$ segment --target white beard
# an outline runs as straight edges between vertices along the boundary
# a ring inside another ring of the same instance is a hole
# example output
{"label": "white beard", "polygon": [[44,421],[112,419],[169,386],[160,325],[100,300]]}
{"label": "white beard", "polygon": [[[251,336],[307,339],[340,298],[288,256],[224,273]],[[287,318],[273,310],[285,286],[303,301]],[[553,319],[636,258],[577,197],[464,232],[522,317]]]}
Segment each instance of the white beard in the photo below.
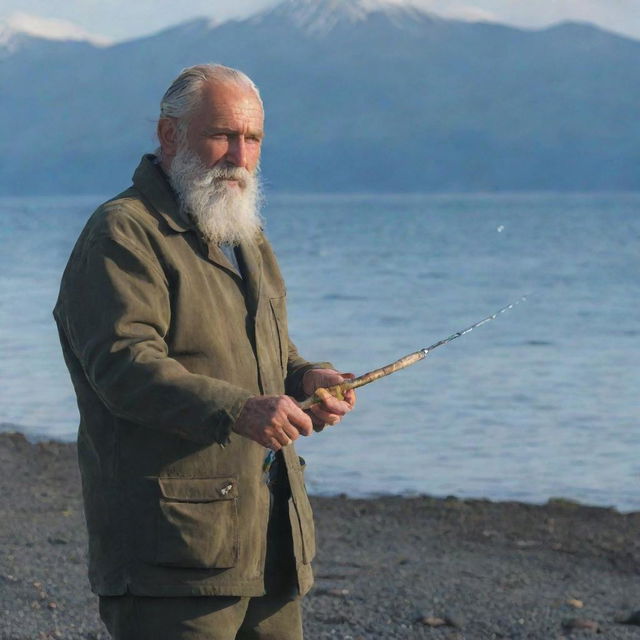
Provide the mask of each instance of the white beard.
{"label": "white beard", "polygon": [[[262,226],[262,220],[260,215],[261,193],[257,171],[252,173],[241,167],[217,167],[209,168],[203,165],[196,153],[183,144],[179,149],[172,161],[168,176],[171,184],[178,196],[181,209],[193,219],[207,241],[217,244],[230,244],[234,246],[254,239]],[[238,181],[236,186],[227,183],[229,179]]]}

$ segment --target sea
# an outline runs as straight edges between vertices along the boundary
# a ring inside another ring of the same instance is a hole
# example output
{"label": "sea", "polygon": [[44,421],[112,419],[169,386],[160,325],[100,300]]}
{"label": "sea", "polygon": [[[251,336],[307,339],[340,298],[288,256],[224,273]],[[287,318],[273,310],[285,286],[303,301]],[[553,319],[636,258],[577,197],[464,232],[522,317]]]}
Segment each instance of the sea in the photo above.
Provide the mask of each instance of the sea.
{"label": "sea", "polygon": [[[640,510],[640,194],[543,194],[387,195],[269,195],[265,207],[266,231],[278,254],[287,285],[290,332],[301,353],[309,360],[331,360],[338,369],[359,375],[433,343],[526,296],[526,300],[469,333],[433,351],[424,361],[359,390],[356,409],[340,424],[298,442],[298,452],[306,459],[309,493],[365,497],[383,495],[448,495],[541,503],[557,497],[629,511]],[[78,232],[102,196],[0,198],[0,422],[2,431],[19,430],[32,439],[74,440],[78,421],[74,394],[63,362],[51,313],[63,269]]]}

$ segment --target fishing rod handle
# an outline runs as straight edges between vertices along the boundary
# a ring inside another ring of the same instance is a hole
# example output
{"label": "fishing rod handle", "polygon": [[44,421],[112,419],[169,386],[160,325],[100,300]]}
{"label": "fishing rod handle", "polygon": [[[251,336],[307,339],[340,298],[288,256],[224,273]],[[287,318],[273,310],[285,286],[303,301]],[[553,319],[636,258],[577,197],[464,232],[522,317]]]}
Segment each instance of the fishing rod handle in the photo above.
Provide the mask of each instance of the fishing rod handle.
{"label": "fishing rod handle", "polygon": [[343,383],[329,387],[316,389],[313,395],[312,395],[305,400],[299,403],[299,405],[302,410],[306,410],[315,404],[321,403],[323,399],[322,397],[325,393],[325,392],[340,400],[344,400],[344,392],[355,387],[354,383],[360,379],[357,378],[355,379],[346,380]]}
{"label": "fishing rod handle", "polygon": [[340,400],[343,400],[344,392],[348,390],[360,387],[375,381],[413,364],[426,357],[427,353],[422,350],[407,355],[392,363],[364,374],[356,378],[346,380],[342,383],[326,388],[317,389],[312,396],[301,402],[299,406],[303,410],[309,409],[313,405],[322,402],[322,396],[327,392]]}

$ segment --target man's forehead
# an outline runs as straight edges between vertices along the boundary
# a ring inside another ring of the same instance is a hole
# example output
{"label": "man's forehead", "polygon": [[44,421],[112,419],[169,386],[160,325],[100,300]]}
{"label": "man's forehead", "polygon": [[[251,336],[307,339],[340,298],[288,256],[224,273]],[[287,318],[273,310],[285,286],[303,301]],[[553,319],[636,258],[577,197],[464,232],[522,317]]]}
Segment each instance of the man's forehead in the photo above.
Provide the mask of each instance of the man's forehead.
{"label": "man's forehead", "polygon": [[215,113],[230,114],[237,112],[262,119],[263,115],[262,104],[256,93],[251,87],[228,82],[210,81],[203,86],[202,90],[200,108],[202,112],[211,114]]}

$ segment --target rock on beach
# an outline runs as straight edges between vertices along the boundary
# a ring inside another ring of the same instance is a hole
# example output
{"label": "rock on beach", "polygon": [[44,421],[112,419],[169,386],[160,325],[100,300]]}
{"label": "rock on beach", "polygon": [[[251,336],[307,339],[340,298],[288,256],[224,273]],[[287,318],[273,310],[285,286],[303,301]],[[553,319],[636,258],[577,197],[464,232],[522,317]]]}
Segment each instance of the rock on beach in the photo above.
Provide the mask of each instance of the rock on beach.
{"label": "rock on beach", "polygon": [[[365,500],[342,497],[312,497],[316,520],[319,551],[315,562],[316,586],[304,600],[306,640],[409,639],[454,640],[599,638],[637,640],[640,605],[640,513],[622,514],[612,509],[591,507],[556,499],[544,505],[421,497],[410,498],[386,497]],[[97,615],[97,598],[90,592],[86,575],[86,538],[74,444],[51,442],[30,443],[21,434],[4,434],[0,436],[0,602],[0,640],[108,640]]]}

